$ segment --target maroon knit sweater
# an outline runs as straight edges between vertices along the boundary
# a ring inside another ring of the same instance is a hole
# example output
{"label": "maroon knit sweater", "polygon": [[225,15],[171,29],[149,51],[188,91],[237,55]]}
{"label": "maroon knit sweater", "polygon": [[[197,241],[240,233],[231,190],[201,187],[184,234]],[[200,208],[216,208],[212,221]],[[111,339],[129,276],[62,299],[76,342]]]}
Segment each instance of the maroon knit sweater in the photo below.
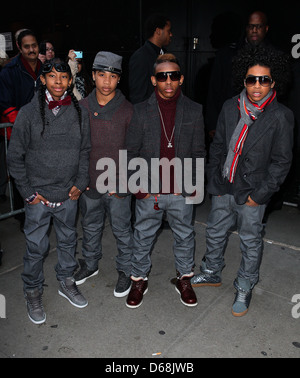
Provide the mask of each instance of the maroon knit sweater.
{"label": "maroon knit sweater", "polygon": [[96,166],[99,159],[104,158],[110,158],[116,163],[117,185],[118,187],[119,170],[119,150],[125,149],[125,135],[133,113],[133,106],[125,98],[121,91],[117,89],[115,97],[107,104],[103,108],[98,104],[95,91],[95,90],[87,97],[80,101],[80,105],[84,107],[89,111],[91,135],[91,141],[92,147],[90,155],[90,163],[89,168],[90,182],[89,184],[90,190],[85,193],[92,198],[97,198],[99,194],[96,189],[97,178],[106,170],[96,170]]}
{"label": "maroon knit sweater", "polygon": [[[168,139],[167,139],[164,131],[162,121],[161,122],[160,156],[160,159],[167,158],[170,162],[175,156],[175,150],[174,137],[175,131],[173,134],[171,142],[173,147],[168,148],[168,140],[170,140],[175,122],[176,111],[177,101],[179,97],[181,92],[180,87],[173,98],[167,100],[162,98],[158,93],[157,88],[155,88],[155,92],[158,104],[164,121],[165,129],[167,135]],[[165,190],[165,184],[160,192],[163,194],[168,194],[178,192],[174,188],[174,170],[172,165],[170,168],[170,190]],[[139,192],[135,194],[137,199],[142,199],[148,194],[146,193]],[[160,165],[160,176],[162,180],[162,168]]]}
{"label": "maroon knit sweater", "polygon": [[[160,109],[165,127],[164,131],[162,120],[161,121],[161,130],[160,153],[160,159],[167,158],[170,162],[175,156],[175,150],[174,137],[175,131],[174,131],[171,142],[173,147],[168,147],[168,140],[170,140],[175,124],[176,108],[178,99],[181,91],[180,87],[173,98],[167,100],[162,98],[158,93],[157,89],[155,88],[156,97],[158,102],[158,105]],[[174,193],[174,168],[172,165],[170,168],[170,190],[166,190],[166,189],[164,184],[161,191],[162,194],[167,194]],[[160,167],[160,176],[162,180],[164,179],[162,176],[162,167]],[[167,139],[165,133],[165,132],[167,135]]]}

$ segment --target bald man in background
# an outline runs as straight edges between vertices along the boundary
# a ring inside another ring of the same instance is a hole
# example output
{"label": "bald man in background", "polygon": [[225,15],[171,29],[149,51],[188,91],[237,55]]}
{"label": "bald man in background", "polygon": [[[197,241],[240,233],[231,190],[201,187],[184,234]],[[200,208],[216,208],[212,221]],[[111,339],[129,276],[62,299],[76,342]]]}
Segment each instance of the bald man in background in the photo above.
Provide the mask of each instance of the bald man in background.
{"label": "bald man in background", "polygon": [[214,135],[218,117],[225,101],[237,94],[234,89],[232,83],[232,60],[239,50],[247,45],[252,46],[270,45],[266,38],[269,29],[268,20],[266,14],[260,11],[255,11],[249,15],[245,30],[245,38],[243,38],[241,42],[232,43],[222,48],[217,52],[212,70],[207,101],[207,108],[205,120],[205,124],[210,138],[212,139]]}

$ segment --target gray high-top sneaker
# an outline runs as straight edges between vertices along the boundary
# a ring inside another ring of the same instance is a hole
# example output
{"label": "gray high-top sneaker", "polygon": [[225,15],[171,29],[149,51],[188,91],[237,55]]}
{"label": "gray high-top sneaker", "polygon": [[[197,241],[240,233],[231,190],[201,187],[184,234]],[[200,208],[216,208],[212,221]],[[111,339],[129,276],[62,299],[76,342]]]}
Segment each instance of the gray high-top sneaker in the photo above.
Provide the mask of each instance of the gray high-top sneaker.
{"label": "gray high-top sneaker", "polygon": [[27,305],[27,310],[29,319],[35,324],[41,324],[45,322],[46,320],[46,316],[42,303],[42,294],[37,288],[32,290],[27,290],[25,293],[25,297]]}
{"label": "gray high-top sneaker", "polygon": [[238,277],[240,278],[236,278],[234,282],[234,286],[237,291],[236,292],[235,299],[232,308],[232,314],[237,317],[240,317],[244,315],[248,312],[248,310],[252,295],[252,290],[250,280],[242,278]]}
{"label": "gray high-top sneaker", "polygon": [[132,283],[130,276],[128,278],[126,275],[123,271],[118,271],[119,277],[116,286],[114,290],[114,296],[117,297],[123,297],[127,295],[130,291]]}
{"label": "gray high-top sneaker", "polygon": [[215,287],[221,286],[222,282],[221,281],[221,274],[220,272],[216,272],[207,268],[206,264],[203,260],[200,267],[200,269],[201,273],[192,277],[190,281],[193,287],[208,286],[217,286]]}
{"label": "gray high-top sneaker", "polygon": [[88,304],[87,300],[86,300],[77,287],[77,286],[73,277],[69,277],[64,280],[59,282],[60,288],[58,291],[59,294],[67,299],[70,303],[76,307],[81,308],[85,308]]}

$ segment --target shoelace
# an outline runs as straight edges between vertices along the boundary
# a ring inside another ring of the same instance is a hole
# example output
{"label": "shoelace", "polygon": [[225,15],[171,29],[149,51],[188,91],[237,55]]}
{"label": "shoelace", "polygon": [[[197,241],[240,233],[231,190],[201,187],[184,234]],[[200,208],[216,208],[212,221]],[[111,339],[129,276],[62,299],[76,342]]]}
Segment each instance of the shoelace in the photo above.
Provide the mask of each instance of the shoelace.
{"label": "shoelace", "polygon": [[38,297],[34,298],[28,298],[28,302],[31,309],[34,310],[41,308],[43,309],[42,301],[42,297],[40,294]]}
{"label": "shoelace", "polygon": [[77,295],[81,295],[81,293],[78,288],[75,282],[73,282],[73,284],[68,286],[68,285],[65,284],[65,286],[69,293],[74,297]]}
{"label": "shoelace", "polygon": [[248,292],[238,290],[240,291],[237,292],[237,296],[236,301],[240,302],[245,303],[247,298]]}
{"label": "shoelace", "polygon": [[140,280],[138,281],[134,281],[135,287],[137,290],[141,291],[143,290],[144,280]]}
{"label": "shoelace", "polygon": [[184,291],[188,289],[191,289],[191,286],[189,278],[188,280],[186,279],[182,279],[180,280],[179,281],[179,285],[181,285],[182,292],[183,291]]}

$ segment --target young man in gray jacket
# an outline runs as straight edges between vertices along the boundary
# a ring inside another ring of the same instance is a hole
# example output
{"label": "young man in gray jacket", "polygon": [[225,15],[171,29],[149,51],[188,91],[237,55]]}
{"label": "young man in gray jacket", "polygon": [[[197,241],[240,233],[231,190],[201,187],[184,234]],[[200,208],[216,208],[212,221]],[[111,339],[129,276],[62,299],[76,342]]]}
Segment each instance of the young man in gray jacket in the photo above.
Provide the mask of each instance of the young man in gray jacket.
{"label": "young man in gray jacket", "polygon": [[[142,304],[143,296],[148,291],[148,277],[151,267],[151,250],[155,240],[157,232],[161,225],[164,211],[174,236],[174,252],[177,275],[176,289],[180,295],[181,302],[187,306],[197,306],[197,298],[190,284],[190,278],[193,274],[194,258],[194,232],[192,220],[193,210],[193,205],[188,203],[188,196],[200,195],[202,188],[196,188],[196,194],[193,189],[189,191],[183,181],[185,170],[184,164],[185,160],[189,160],[193,184],[198,179],[196,165],[205,158],[204,127],[202,113],[202,106],[192,101],[182,94],[181,88],[184,78],[180,71],[180,66],[175,56],[171,54],[165,54],[158,57],[154,66],[154,74],[151,79],[156,91],[149,99],[142,103],[135,105],[133,118],[130,124],[126,138],[126,144],[128,156],[128,165],[133,164],[135,157],[146,163],[144,167],[145,181],[141,179],[140,190],[134,192],[129,178],[129,189],[136,194],[136,220],[134,229],[132,271],[131,277],[133,284],[125,305],[130,308],[137,308]],[[170,166],[169,174],[165,174],[164,168],[175,158],[178,163],[180,171],[174,167]],[[152,163],[159,159],[162,163],[162,169],[151,170]],[[154,188],[155,181],[160,183],[159,187]],[[130,169],[128,177],[135,173]],[[203,169],[200,174],[203,178]],[[148,175],[145,171],[148,167]]]}

